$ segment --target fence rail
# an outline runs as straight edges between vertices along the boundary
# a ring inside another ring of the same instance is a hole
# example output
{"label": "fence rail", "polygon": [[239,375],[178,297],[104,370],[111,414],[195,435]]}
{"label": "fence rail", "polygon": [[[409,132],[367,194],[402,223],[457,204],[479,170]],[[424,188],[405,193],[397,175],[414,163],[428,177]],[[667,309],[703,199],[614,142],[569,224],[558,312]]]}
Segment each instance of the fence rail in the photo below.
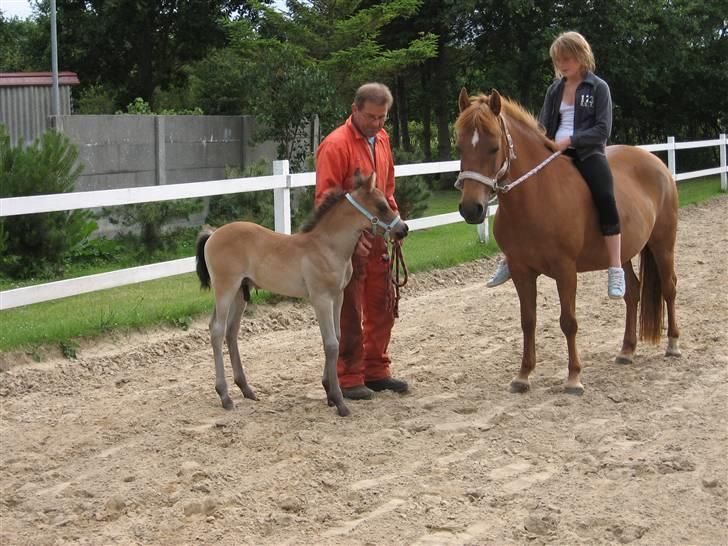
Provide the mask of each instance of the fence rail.
{"label": "fence rail", "polygon": [[[289,174],[288,161],[276,161],[274,165],[274,175],[267,176],[109,190],[54,194],[0,199],[0,217],[8,217],[16,215],[104,207],[267,190],[274,190],[275,231],[290,233],[290,189],[315,185],[315,172]],[[32,304],[191,272],[195,271],[195,257],[189,257],[170,261],[8,290],[0,292],[0,311]],[[667,143],[644,145],[639,147],[651,152],[668,151],[668,166],[678,181],[720,174],[722,191],[728,191],[726,152],[726,134],[721,134],[718,139],[676,143],[673,137],[668,137]],[[682,173],[676,173],[676,150],[720,146],[720,167]],[[395,166],[395,177],[454,172],[460,169],[460,161],[448,161]],[[411,231],[451,224],[463,221],[458,212],[453,212],[406,221]],[[481,228],[478,232],[482,240],[488,240],[488,231]],[[490,206],[489,215],[494,212],[498,206]]]}

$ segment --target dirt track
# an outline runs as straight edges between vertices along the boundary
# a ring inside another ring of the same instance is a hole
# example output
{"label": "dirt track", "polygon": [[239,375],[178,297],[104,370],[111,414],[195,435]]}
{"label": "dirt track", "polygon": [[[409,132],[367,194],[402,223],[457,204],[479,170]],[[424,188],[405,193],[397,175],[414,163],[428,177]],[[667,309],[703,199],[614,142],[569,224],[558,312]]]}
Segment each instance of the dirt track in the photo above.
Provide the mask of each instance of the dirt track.
{"label": "dirt track", "polygon": [[[507,388],[520,363],[521,336],[514,285],[485,290],[483,278],[496,266],[492,259],[415,277],[405,290],[391,348],[395,373],[411,382],[411,395],[380,394],[373,402],[348,402],[353,414],[344,420],[326,405],[320,383],[323,354],[318,330],[308,305],[288,302],[258,308],[244,320],[241,345],[249,379],[261,401],[251,403],[235,392],[236,411],[223,412],[214,389],[214,371],[205,322],[196,323],[190,331],[160,331],[106,339],[80,349],[78,360],[16,365],[1,373],[0,544],[374,544],[728,544],[728,197],[681,209],[678,257],[678,318],[682,331],[682,359],[664,358],[664,346],[639,345],[634,366],[612,363],[621,343],[624,305],[607,299],[604,272],[581,275],[577,307],[585,395],[577,398],[562,393],[566,372],[565,344],[558,325],[558,302],[553,281],[540,279],[537,366],[529,394],[511,394]],[[5,367],[18,356],[4,354]]]}

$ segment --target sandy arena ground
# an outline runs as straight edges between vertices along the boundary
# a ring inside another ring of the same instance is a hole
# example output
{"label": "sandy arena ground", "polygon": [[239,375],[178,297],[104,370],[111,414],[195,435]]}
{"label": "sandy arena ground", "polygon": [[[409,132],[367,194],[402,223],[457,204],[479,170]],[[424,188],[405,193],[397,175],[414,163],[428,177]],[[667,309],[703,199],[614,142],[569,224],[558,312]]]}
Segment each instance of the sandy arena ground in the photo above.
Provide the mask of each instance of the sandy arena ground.
{"label": "sandy arena ground", "polygon": [[581,275],[577,302],[578,338],[586,393],[579,398],[562,393],[567,360],[554,281],[539,280],[537,363],[530,393],[510,394],[508,387],[520,364],[521,336],[516,293],[512,283],[488,291],[483,281],[497,263],[489,259],[413,277],[405,289],[391,347],[395,374],[411,382],[410,395],[380,394],[374,401],[348,402],[353,415],[340,419],[326,404],[320,383],[323,355],[318,329],[308,304],[289,301],[257,308],[244,319],[240,342],[249,380],[261,401],[246,401],[229,378],[238,409],[225,413],[214,390],[214,372],[205,319],[187,331],[163,330],[102,339],[81,347],[76,362],[54,357],[41,364],[24,362],[21,354],[1,354],[0,391],[0,544],[7,545],[370,544],[466,545],[477,544],[728,544],[728,197],[681,209],[677,265],[682,358],[664,358],[665,340],[658,346],[640,344],[634,365],[618,365],[612,362],[622,342],[624,304],[607,300],[605,272]]}

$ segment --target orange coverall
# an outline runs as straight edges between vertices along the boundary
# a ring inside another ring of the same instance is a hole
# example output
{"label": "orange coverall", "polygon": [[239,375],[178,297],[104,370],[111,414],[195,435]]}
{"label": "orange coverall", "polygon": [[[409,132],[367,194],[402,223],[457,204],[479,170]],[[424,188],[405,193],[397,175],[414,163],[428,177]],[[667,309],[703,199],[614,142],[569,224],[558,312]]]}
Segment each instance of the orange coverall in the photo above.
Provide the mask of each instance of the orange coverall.
{"label": "orange coverall", "polygon": [[[362,385],[366,382],[390,377],[390,361],[387,350],[394,321],[393,311],[387,306],[391,282],[388,274],[390,265],[382,256],[387,252],[385,238],[378,236],[373,239],[368,257],[352,256],[352,262],[354,270],[351,281],[345,289],[341,317],[341,334],[337,372],[342,389]],[[375,170],[377,187],[385,194],[391,208],[396,212],[398,208],[394,198],[395,181],[393,159],[388,134],[382,129],[376,134],[373,154],[367,139],[353,126],[351,115],[344,124],[333,131],[322,141],[316,153],[316,183],[315,206],[319,205],[327,192],[333,188],[340,188],[346,191],[352,190],[354,173],[358,168],[362,176],[367,177]]]}

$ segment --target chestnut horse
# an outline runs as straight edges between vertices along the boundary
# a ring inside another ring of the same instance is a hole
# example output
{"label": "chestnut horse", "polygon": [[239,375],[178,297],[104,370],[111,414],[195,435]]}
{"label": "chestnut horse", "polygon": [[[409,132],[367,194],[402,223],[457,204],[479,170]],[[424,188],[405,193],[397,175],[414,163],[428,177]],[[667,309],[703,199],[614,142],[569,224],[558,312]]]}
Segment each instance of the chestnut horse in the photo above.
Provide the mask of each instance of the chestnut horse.
{"label": "chestnut horse", "polygon": [[[568,346],[568,378],[565,386],[567,393],[582,394],[581,365],[576,346],[577,321],[575,315],[577,272],[605,269],[609,266],[607,249],[599,228],[597,214],[589,189],[570,159],[559,155],[553,141],[547,139],[535,118],[516,103],[501,97],[495,89],[490,96],[481,95],[470,98],[463,87],[459,97],[460,114],[456,123],[458,146],[461,158],[461,172],[455,185],[462,190],[459,211],[467,223],[478,224],[485,220],[488,202],[495,193],[499,199],[494,223],[494,237],[506,256],[520,302],[523,349],[521,369],[511,383],[513,393],[529,390],[529,375],[535,367],[535,342],[537,278],[541,273],[556,280],[561,308],[560,325]],[[631,363],[635,352],[638,304],[641,300],[639,323],[640,338],[655,343],[660,340],[664,299],[667,305],[668,335],[667,355],[679,356],[678,340],[679,334],[675,316],[676,278],[674,264],[678,203],[676,183],[671,173],[657,157],[639,148],[628,146],[610,146],[606,153],[614,176],[614,187],[622,234],[621,257],[626,279],[626,322],[622,348],[616,359],[620,363]],[[631,259],[640,252],[640,281],[633,270]]]}
{"label": "chestnut horse", "polygon": [[196,246],[197,272],[203,288],[214,288],[215,304],[210,327],[216,374],[216,390],[225,409],[233,409],[234,405],[228,393],[223,361],[223,337],[227,341],[235,381],[245,398],[255,400],[256,396],[246,381],[237,344],[241,316],[250,298],[250,288],[260,288],[289,297],[305,297],[310,300],[318,320],[324,347],[325,363],[322,381],[329,406],[335,405],[341,417],[350,413],[344,402],[336,371],[340,334],[340,315],[343,299],[343,291],[352,276],[351,256],[363,231],[381,229],[384,235],[400,239],[406,236],[408,227],[390,207],[384,195],[375,185],[375,173],[363,181],[357,170],[353,192],[331,191],[311,221],[298,233],[291,235],[277,233],[253,223],[235,221],[215,230],[206,227],[199,235]]}

